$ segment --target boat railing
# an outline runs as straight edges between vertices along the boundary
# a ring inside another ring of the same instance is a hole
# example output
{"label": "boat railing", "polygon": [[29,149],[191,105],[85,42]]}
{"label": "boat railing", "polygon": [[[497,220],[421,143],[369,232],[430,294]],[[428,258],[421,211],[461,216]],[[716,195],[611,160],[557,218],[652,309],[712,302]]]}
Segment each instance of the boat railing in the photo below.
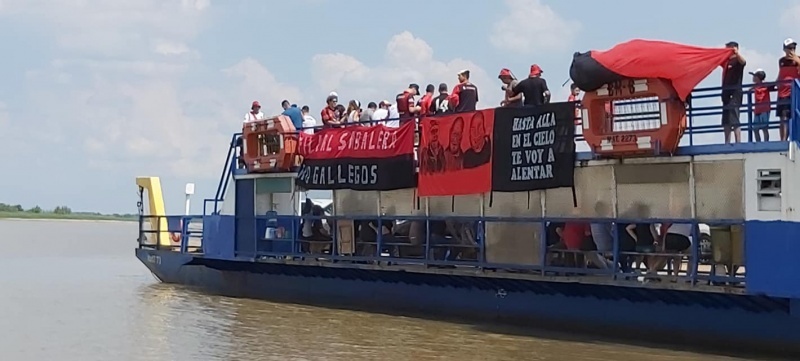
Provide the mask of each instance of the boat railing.
{"label": "boat railing", "polygon": [[203,206],[203,214],[209,214],[209,210],[211,210],[210,214],[218,214],[220,210],[219,208],[220,204],[224,201],[225,193],[227,189],[229,181],[232,176],[235,169],[239,168],[238,161],[238,154],[236,153],[241,133],[235,133],[231,138],[228,150],[215,194],[213,198],[204,199]]}
{"label": "boat railing", "polygon": [[[168,250],[185,253],[202,253],[203,243],[203,215],[172,216],[140,215],[140,225],[138,241],[138,247],[147,249]],[[166,228],[162,230],[162,220],[166,220]],[[144,225],[155,225],[155,228],[151,227],[147,227]]]}
{"label": "boat railing", "polygon": [[[786,151],[787,143],[779,138],[776,133],[768,142],[754,142],[754,134],[757,129],[754,123],[754,112],[755,103],[752,88],[755,84],[744,84],[742,88],[744,98],[740,108],[740,129],[746,136],[737,144],[724,145],[723,136],[724,128],[721,123],[723,108],[721,104],[722,87],[708,87],[695,89],[687,100],[687,126],[676,155],[692,155],[763,152]],[[581,126],[577,126],[575,137],[578,161],[595,159],[584,139]],[[247,174],[244,164],[238,161],[238,153],[235,148],[236,140],[242,134],[236,133],[233,138],[229,152],[230,166],[236,174]],[[770,121],[767,127],[772,131],[779,128],[780,122],[774,114],[777,96],[772,92],[771,101]],[[800,115],[788,123],[789,139],[800,142],[796,129],[800,120]],[[348,123],[342,126],[366,126],[400,121],[398,119],[379,120]],[[800,105],[796,99],[800,86],[796,80],[793,85],[793,113],[800,114]],[[298,132],[323,130],[322,125],[312,127],[297,129]],[[224,191],[222,178],[217,197],[211,200],[215,205],[219,204],[221,196],[219,190]],[[626,113],[626,116],[647,115],[644,113]],[[770,82],[762,85],[774,86],[780,83]],[[418,145],[419,136],[416,136],[415,149]],[[226,172],[229,167],[226,162]]]}
{"label": "boat railing", "polygon": [[[532,273],[544,276],[599,276],[603,279],[618,281],[629,280],[662,279],[693,284],[705,284],[718,283],[741,286],[745,283],[743,224],[742,220],[715,220],[703,221],[680,219],[628,219],[582,218],[425,216],[384,216],[380,217],[352,216],[258,216],[255,222],[255,239],[251,251],[236,250],[237,256],[267,261],[281,261],[287,258],[334,262],[348,262],[374,264],[384,264],[388,266],[453,267],[463,270],[508,270]],[[646,249],[624,246],[616,229],[619,224],[637,224],[654,223],[691,224],[693,231],[689,248],[679,252],[664,251],[655,246]],[[612,247],[604,250],[586,248],[560,247],[557,242],[550,242],[546,224],[555,223],[579,222],[605,225],[611,229]],[[424,239],[395,231],[390,236],[379,234],[374,242],[361,242],[356,233],[370,222],[376,223],[393,222],[395,230],[406,224],[410,229],[414,222],[423,222]],[[303,222],[321,221],[328,226],[330,237],[303,237]],[[431,230],[434,222],[444,222],[462,232],[473,234],[472,240],[449,228],[448,236],[432,235]],[[534,224],[538,230],[525,236],[507,224],[518,224],[529,230]],[[700,231],[700,224],[709,225],[714,231],[707,234]],[[268,222],[273,222],[277,232],[267,232]],[[602,265],[591,262],[603,258]],[[574,262],[564,261],[574,257]],[[643,274],[649,268],[651,273]]]}

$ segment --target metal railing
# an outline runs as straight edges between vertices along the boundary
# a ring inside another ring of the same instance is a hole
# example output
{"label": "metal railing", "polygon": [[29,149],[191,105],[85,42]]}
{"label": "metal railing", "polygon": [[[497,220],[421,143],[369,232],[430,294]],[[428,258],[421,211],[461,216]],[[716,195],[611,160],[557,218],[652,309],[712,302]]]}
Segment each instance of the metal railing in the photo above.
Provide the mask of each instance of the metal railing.
{"label": "metal railing", "polygon": [[[716,283],[741,286],[745,283],[744,259],[734,259],[744,251],[743,220],[717,220],[701,222],[720,229],[727,229],[730,236],[725,238],[725,232],[716,232],[710,239],[712,251],[703,252],[700,243],[706,238],[699,230],[700,221],[681,219],[540,218],[534,217],[393,216],[368,217],[360,216],[257,216],[254,231],[256,235],[251,253],[237,250],[237,256],[262,260],[290,258],[332,262],[346,262],[412,266],[469,268],[481,270],[498,269],[532,273],[544,276],[598,276],[615,281],[663,279],[691,284]],[[664,251],[655,246],[653,250],[642,251],[623,246],[617,230],[619,224],[658,223],[691,224],[693,231],[689,248],[679,252]],[[579,222],[611,225],[613,245],[611,249],[601,250],[560,248],[547,241],[549,236],[546,225],[551,222],[564,223]],[[378,227],[375,241],[364,242],[356,235],[360,223],[362,231],[369,221],[378,226],[387,221],[395,224],[394,229],[407,222],[423,222],[424,240],[395,231],[385,236]],[[487,229],[499,224],[527,224],[538,231],[518,239],[487,234]],[[467,242],[457,234],[432,234],[433,222],[447,222],[468,227],[474,234],[474,243]],[[329,237],[303,236],[303,223],[321,221],[329,224]],[[538,240],[539,250],[528,248],[527,262],[499,262],[492,252],[512,252],[518,255]],[[664,268],[652,268],[650,274],[643,273],[626,263],[627,259],[639,259],[643,263],[663,261],[668,258]],[[606,258],[611,268],[592,268],[586,265],[595,255]],[[587,259],[574,265],[554,263],[553,258],[569,256]],[[342,238],[339,225],[352,222],[352,233]],[[276,232],[266,232],[268,222],[272,222]],[[487,237],[496,241],[487,244]],[[511,244],[501,245],[498,241]]]}
{"label": "metal railing", "polygon": [[[139,228],[138,247],[148,249],[177,251],[183,253],[202,253],[203,245],[202,215],[191,216],[167,216],[139,215]],[[168,220],[166,229],[162,229],[161,224],[164,219]],[[198,221],[201,225],[200,229],[191,225]],[[145,226],[149,224],[154,226]]]}

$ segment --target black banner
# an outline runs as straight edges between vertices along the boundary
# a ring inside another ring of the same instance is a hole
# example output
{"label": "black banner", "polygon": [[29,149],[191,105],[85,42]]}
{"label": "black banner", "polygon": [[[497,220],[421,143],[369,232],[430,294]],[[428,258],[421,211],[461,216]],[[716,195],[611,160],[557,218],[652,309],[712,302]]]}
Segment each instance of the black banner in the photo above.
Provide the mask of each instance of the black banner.
{"label": "black banner", "polygon": [[499,108],[495,110],[493,163],[492,172],[492,190],[504,192],[528,191],[562,187],[572,187],[574,183],[575,147],[574,137],[575,133],[574,114],[575,105],[571,102],[564,102],[532,107],[508,108]]}
{"label": "black banner", "polygon": [[414,162],[413,155],[402,155],[389,158],[371,159],[326,159],[304,160],[297,174],[296,184],[308,190],[332,190],[336,189],[371,190],[391,190],[416,187],[417,179],[414,169]]}

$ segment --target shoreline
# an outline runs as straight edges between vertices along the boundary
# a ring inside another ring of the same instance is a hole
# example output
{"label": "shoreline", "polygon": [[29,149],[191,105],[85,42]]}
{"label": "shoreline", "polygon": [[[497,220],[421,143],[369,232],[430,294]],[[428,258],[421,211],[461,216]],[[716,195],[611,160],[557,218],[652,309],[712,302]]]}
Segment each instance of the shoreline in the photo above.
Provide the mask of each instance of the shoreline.
{"label": "shoreline", "polygon": [[0,221],[34,221],[38,222],[47,221],[70,222],[91,222],[114,223],[129,223],[136,222],[136,220],[112,219],[94,219],[86,218],[88,219],[78,218],[46,218],[44,217],[40,218],[10,217],[6,217],[0,216]]}
{"label": "shoreline", "polygon": [[0,220],[27,220],[50,221],[75,221],[114,222],[136,222],[138,218],[132,217],[117,217],[110,215],[59,214],[47,213],[6,212],[0,212]]}

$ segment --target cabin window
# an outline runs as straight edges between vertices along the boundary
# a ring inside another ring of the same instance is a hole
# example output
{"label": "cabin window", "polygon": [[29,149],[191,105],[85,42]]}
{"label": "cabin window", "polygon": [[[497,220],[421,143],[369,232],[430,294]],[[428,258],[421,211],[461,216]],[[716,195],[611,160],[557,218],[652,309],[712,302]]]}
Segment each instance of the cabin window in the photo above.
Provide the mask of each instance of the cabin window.
{"label": "cabin window", "polygon": [[781,179],[781,170],[777,169],[772,169],[768,170],[758,170],[757,181],[757,191],[758,207],[759,211],[781,211],[781,200],[782,196]]}
{"label": "cabin window", "polygon": [[622,99],[612,101],[609,107],[611,114],[606,115],[611,119],[612,129],[615,132],[626,132],[659,129],[661,125],[661,109],[658,97],[636,97],[638,98]]}
{"label": "cabin window", "polygon": [[275,133],[271,134],[264,134],[259,137],[260,145],[263,153],[262,156],[266,156],[278,154],[280,153],[282,146],[282,139],[280,133]]}

